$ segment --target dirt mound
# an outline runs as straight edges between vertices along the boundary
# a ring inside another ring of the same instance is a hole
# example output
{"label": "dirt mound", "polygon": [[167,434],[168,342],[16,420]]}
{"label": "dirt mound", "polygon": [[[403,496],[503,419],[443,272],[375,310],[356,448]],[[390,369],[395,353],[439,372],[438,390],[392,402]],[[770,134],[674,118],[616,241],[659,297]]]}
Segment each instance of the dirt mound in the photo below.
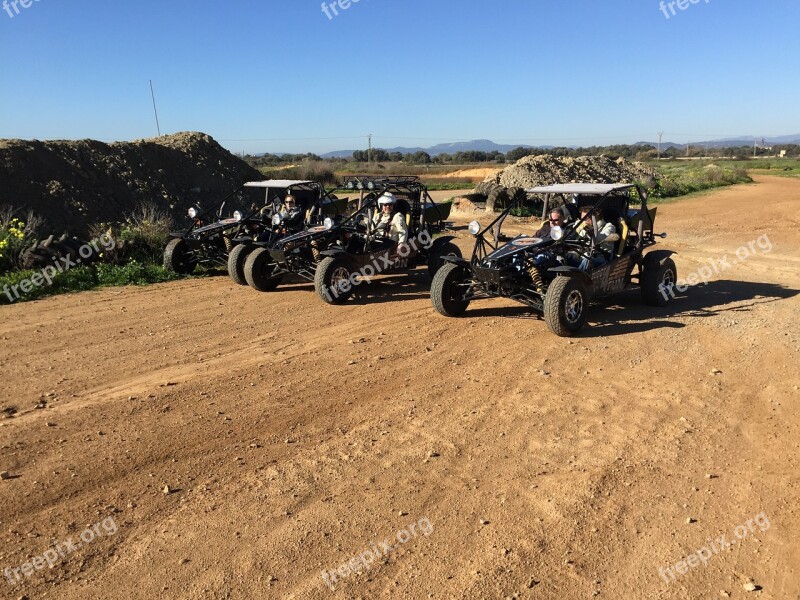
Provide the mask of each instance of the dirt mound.
{"label": "dirt mound", "polygon": [[614,160],[604,156],[558,157],[548,155],[527,156],[508,167],[489,176],[475,188],[474,194],[478,199],[478,204],[484,204],[486,212],[492,212],[497,208],[506,206],[517,198],[524,197],[524,189],[533,187],[561,183],[624,183],[641,182],[648,188],[654,188],[657,182],[658,172],[641,163],[632,163],[622,158]]}
{"label": "dirt mound", "polygon": [[656,171],[639,162],[632,163],[622,158],[614,160],[604,156],[562,157],[555,157],[547,155],[525,157],[500,172],[486,178],[484,183],[493,183],[506,188],[524,188],[561,183],[615,183],[619,182],[628,183],[645,180],[654,180],[659,176]]}
{"label": "dirt mound", "polygon": [[74,234],[86,234],[88,226],[93,223],[122,221],[141,202],[150,202],[167,211],[180,223],[189,205],[196,203],[210,205],[246,180],[263,179],[262,175],[222,147],[207,134],[191,132],[135,141],[108,144],[92,140],[70,141],[48,141],[0,140],[0,204],[33,210],[46,219],[48,229],[60,233],[63,229]]}

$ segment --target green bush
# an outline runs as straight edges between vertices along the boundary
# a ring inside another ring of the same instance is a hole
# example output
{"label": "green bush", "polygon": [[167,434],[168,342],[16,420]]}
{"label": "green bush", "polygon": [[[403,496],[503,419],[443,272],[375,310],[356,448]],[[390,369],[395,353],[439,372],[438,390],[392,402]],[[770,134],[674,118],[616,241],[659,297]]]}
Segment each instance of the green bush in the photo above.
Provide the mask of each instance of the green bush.
{"label": "green bush", "polygon": [[[0,304],[8,304],[32,300],[46,296],[87,290],[102,286],[143,285],[180,279],[179,275],[167,270],[163,266],[155,264],[143,264],[134,260],[124,265],[100,264],[90,267],[82,266],[54,275],[51,285],[34,286],[28,293],[23,294],[18,286],[25,280],[29,280],[40,272],[32,270],[16,271],[0,275]],[[13,290],[17,285],[17,293]]]}
{"label": "green bush", "polygon": [[172,223],[169,214],[151,203],[144,203],[128,216],[117,237],[119,248],[115,250],[117,257],[125,261],[132,260],[145,263],[160,262],[164,248],[168,241]]}

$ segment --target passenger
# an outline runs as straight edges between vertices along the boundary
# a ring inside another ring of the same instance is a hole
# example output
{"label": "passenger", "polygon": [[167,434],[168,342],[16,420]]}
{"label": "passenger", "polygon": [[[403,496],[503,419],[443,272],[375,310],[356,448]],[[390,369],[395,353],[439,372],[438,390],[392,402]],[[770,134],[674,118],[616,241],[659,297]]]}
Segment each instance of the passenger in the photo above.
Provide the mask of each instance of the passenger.
{"label": "passenger", "polygon": [[[614,249],[614,242],[605,240],[610,236],[617,233],[616,228],[613,223],[607,223],[601,218],[597,218],[597,228],[599,233],[595,236],[591,217],[589,215],[593,206],[585,205],[580,207],[581,220],[575,231],[579,239],[585,242],[590,247],[594,239],[594,251],[591,257],[591,264],[595,267],[602,266],[608,262],[608,257],[613,255]],[[577,259],[579,263],[577,266],[583,270],[587,270],[589,266],[589,260],[585,257]],[[576,256],[572,256],[572,261],[568,256],[568,262],[574,264],[576,260]]]}
{"label": "passenger", "polygon": [[404,214],[395,211],[396,199],[392,193],[385,193],[378,200],[379,212],[373,217],[373,223],[378,233],[383,235],[384,239],[389,239],[398,244],[405,245],[408,240],[409,233]]}
{"label": "passenger", "polygon": [[548,222],[543,223],[539,230],[534,233],[534,237],[541,238],[549,237],[551,228],[555,226],[561,227],[563,228],[565,223],[564,216],[561,209],[555,208],[550,211],[550,218]]}

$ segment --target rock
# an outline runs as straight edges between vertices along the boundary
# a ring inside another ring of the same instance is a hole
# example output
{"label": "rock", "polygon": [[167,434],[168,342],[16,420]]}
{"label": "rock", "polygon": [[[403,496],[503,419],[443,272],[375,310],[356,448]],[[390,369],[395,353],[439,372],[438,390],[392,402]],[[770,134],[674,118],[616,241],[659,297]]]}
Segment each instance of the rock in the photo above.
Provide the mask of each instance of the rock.
{"label": "rock", "polygon": [[179,565],[185,565],[189,563],[190,562],[188,558],[183,558],[179,560]]}
{"label": "rock", "polygon": [[0,480],[7,480],[11,479],[11,476],[9,472],[7,471],[4,471],[0,472]]}
{"label": "rock", "polygon": [[165,485],[163,489],[162,490],[163,494],[168,495],[172,494],[175,491],[169,485]]}
{"label": "rock", "polygon": [[721,370],[717,368],[713,368],[710,372],[711,375],[718,375],[723,373]]}
{"label": "rock", "polygon": [[490,524],[490,521],[489,521],[485,519],[481,519],[480,522],[481,525],[485,526]]}
{"label": "rock", "polygon": [[753,581],[749,581],[743,585],[743,589],[746,591],[751,592],[758,591],[762,589],[759,585],[755,584]]}
{"label": "rock", "polygon": [[695,518],[690,517],[686,519],[686,523],[688,524],[692,524],[697,522]]}

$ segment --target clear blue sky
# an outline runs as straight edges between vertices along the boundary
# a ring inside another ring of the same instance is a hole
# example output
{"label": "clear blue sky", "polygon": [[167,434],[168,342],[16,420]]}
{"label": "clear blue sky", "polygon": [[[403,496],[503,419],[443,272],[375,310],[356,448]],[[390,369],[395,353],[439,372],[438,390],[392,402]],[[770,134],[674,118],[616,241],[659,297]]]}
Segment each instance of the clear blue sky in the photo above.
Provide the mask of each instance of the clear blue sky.
{"label": "clear blue sky", "polygon": [[162,132],[205,131],[233,151],[325,151],[366,146],[366,133],[374,133],[376,147],[431,145],[438,142],[486,138],[503,143],[604,144],[656,139],[658,130],[666,131],[665,141],[688,142],[733,135],[776,135],[800,133],[800,2],[796,0],[701,0],[667,19],[656,0],[497,0],[360,0],[330,20],[322,11],[320,0],[36,0],[27,8],[0,10],[0,137],[126,140],[156,135],[148,82],[154,81]]}

